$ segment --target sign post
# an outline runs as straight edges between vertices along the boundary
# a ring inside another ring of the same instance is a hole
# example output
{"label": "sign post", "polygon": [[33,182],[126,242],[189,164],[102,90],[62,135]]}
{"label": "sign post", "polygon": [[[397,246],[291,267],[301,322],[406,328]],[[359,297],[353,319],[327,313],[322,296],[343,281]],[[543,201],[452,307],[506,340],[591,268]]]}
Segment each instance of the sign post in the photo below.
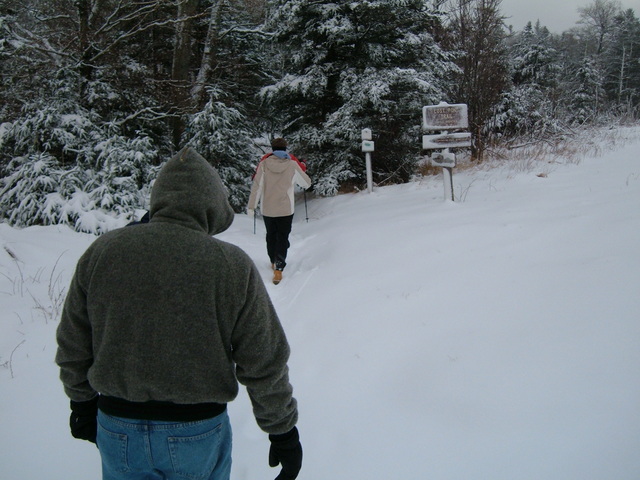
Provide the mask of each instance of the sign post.
{"label": "sign post", "polygon": [[430,155],[430,163],[434,166],[443,167],[444,190],[445,200],[449,198],[455,201],[452,176],[456,161],[455,153],[451,152],[448,148],[471,147],[471,132],[460,132],[450,133],[451,130],[463,130],[468,128],[468,110],[466,104],[449,104],[442,101],[439,105],[423,106],[423,118],[422,127],[425,132],[439,132],[423,135],[423,150],[440,150]]}
{"label": "sign post", "polygon": [[366,171],[367,181],[367,187],[368,193],[372,193],[372,173],[371,158],[371,154],[374,150],[374,143],[372,140],[372,133],[370,129],[362,129],[362,150],[365,154]]}

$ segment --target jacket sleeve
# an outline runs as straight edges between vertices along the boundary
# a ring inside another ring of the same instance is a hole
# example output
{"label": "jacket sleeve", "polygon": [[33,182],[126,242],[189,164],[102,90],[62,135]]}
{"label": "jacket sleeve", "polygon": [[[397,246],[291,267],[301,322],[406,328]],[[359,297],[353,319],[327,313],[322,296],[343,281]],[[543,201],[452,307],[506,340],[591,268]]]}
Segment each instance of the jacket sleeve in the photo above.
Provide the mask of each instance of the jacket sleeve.
{"label": "jacket sleeve", "polygon": [[295,161],[300,167],[302,171],[306,173],[307,168],[306,163],[300,160],[292,154],[290,153],[289,155],[291,159]]}
{"label": "jacket sleeve", "polygon": [[252,186],[247,206],[248,209],[255,210],[257,207],[262,197],[264,185],[263,187],[264,173],[262,160],[258,166],[258,167],[254,177]]}
{"label": "jacket sleeve", "polygon": [[232,335],[232,346],[237,378],[241,384],[245,385],[250,398],[257,423],[262,430],[270,434],[280,434],[288,432],[295,426],[298,417],[297,404],[292,394],[293,389],[289,381],[287,364],[290,350],[284,331],[256,268],[252,266],[247,283],[245,301]]}
{"label": "jacket sleeve", "polygon": [[63,384],[65,392],[70,399],[77,402],[89,401],[98,394],[88,382],[88,372],[93,363],[92,331],[87,312],[87,302],[86,293],[79,282],[79,263],[70,285],[61,317],[56,333],[58,347],[55,360],[60,369],[60,378]]}
{"label": "jacket sleeve", "polygon": [[311,186],[311,180],[309,176],[302,170],[298,164],[296,164],[295,167],[293,182],[302,188],[306,190]]}

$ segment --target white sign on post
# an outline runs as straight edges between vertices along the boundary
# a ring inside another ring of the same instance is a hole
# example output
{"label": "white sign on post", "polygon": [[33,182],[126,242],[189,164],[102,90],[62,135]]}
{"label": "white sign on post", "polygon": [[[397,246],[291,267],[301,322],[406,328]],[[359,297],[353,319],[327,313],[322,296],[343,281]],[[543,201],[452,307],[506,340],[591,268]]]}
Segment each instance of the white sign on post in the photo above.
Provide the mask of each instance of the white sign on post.
{"label": "white sign on post", "polygon": [[374,141],[372,141],[372,133],[370,129],[362,129],[362,150],[365,154],[367,185],[368,192],[372,194],[372,177],[371,154],[375,149]]}
{"label": "white sign on post", "polygon": [[369,152],[373,152],[375,148],[374,142],[370,140],[363,140],[362,143],[362,151],[366,153]]}

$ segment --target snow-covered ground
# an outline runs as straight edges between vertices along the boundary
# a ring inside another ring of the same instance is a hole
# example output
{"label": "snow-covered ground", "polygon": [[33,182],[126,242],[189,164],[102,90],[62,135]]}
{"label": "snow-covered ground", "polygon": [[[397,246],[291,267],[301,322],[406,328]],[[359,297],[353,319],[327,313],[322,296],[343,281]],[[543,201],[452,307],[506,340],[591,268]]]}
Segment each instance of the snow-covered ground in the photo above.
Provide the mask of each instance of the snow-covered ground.
{"label": "snow-covered ground", "polygon": [[[453,176],[458,202],[444,201],[442,177],[327,199],[309,199],[307,223],[302,199],[298,202],[289,261],[282,284],[268,287],[292,345],[291,378],[300,407],[299,430],[306,455],[300,480],[353,479],[478,480],[638,480],[640,473],[640,161],[640,128],[616,129],[615,151],[605,140],[580,162],[518,160],[491,168],[456,169]],[[68,407],[53,360],[56,347],[54,335],[62,299],[77,259],[94,238],[62,227],[14,229],[0,225],[0,480],[99,480],[100,457],[94,445],[73,439],[68,432]],[[277,475],[267,464],[268,439],[255,425],[245,390],[230,407],[234,436],[233,480],[270,479]],[[254,236],[252,220],[241,214],[221,238],[244,247],[270,281],[270,270],[264,247],[264,226],[259,222]]]}

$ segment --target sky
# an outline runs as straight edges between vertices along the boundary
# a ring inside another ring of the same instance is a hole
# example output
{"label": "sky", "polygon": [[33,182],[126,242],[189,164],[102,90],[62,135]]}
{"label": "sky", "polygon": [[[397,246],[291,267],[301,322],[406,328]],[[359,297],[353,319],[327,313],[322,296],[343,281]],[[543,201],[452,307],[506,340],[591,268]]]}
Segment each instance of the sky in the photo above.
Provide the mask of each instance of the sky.
{"label": "sky", "polygon": [[[291,345],[290,375],[300,410],[299,429],[305,457],[299,480],[638,480],[640,469],[640,322],[640,249],[640,126],[583,132],[564,149],[537,158],[533,155],[541,146],[505,149],[506,161],[454,167],[453,182],[457,201],[445,200],[442,175],[418,178],[409,183],[327,198],[308,198],[308,222],[302,196],[298,196],[290,249],[282,283],[273,286],[262,224],[241,213],[219,238],[242,247],[254,260],[263,277]],[[59,310],[77,260],[95,237],[60,226],[14,228],[0,222],[0,480],[100,480],[100,458],[95,445],[71,438],[68,425],[69,410],[54,361]],[[274,479],[277,472],[267,466],[268,438],[256,425],[245,389],[229,407],[234,440],[232,480]]]}
{"label": "sky", "polygon": [[[530,20],[533,25],[539,19],[542,25],[547,27],[553,33],[561,33],[573,27],[579,19],[578,8],[592,4],[592,0],[502,0],[501,8],[502,12],[505,17],[510,17],[505,20],[506,25],[512,25],[515,30],[522,30]],[[632,8],[635,12],[637,17],[640,13],[640,0],[621,0],[621,4],[624,9]]]}

